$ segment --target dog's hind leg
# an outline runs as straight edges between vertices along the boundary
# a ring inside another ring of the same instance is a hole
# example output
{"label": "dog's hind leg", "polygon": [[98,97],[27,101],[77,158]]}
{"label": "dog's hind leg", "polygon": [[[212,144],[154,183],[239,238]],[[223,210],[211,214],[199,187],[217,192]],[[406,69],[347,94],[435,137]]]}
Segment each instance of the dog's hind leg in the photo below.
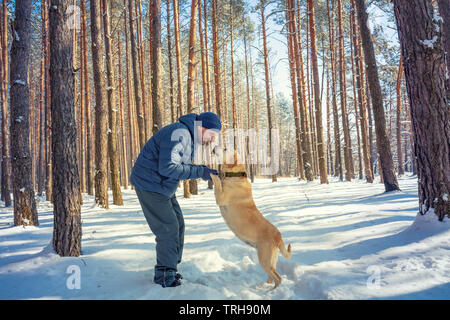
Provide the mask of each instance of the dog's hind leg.
{"label": "dog's hind leg", "polygon": [[275,285],[273,289],[272,290],[276,288],[281,282],[282,280],[281,276],[277,273],[276,268],[276,266],[278,258],[278,248],[274,247],[271,250],[271,266],[270,271],[275,281]]}
{"label": "dog's hind leg", "polygon": [[[267,274],[268,275],[268,279],[267,283],[272,283],[274,280],[275,285],[272,290],[276,288],[281,282],[281,277],[276,271],[274,264],[276,265],[277,248],[272,248],[272,244],[264,244],[264,245],[257,247],[259,261],[262,267]],[[275,260],[273,259],[275,254]]]}

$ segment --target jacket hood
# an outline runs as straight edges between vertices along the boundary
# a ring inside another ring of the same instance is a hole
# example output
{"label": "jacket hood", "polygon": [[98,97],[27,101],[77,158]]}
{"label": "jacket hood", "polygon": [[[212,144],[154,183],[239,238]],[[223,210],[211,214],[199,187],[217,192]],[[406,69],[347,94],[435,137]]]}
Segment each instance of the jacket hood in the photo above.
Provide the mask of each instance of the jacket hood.
{"label": "jacket hood", "polygon": [[192,141],[194,141],[194,137],[195,137],[194,133],[195,123],[196,120],[198,115],[194,113],[190,113],[182,116],[178,119],[179,122],[185,125],[188,129],[192,137]]}

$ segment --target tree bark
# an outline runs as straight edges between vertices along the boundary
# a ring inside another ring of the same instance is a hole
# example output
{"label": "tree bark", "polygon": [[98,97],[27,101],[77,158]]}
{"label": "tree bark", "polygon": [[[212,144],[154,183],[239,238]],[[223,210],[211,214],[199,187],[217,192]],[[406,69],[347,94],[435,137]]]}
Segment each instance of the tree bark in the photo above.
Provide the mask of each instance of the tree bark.
{"label": "tree bark", "polygon": [[136,41],[136,37],[134,29],[133,4],[133,0],[128,0],[129,22],[129,27],[130,35],[132,68],[133,78],[134,99],[136,108],[138,129],[139,145],[140,149],[142,149],[146,143],[145,126],[144,112],[142,100],[141,79],[140,72],[139,74],[138,55]]}
{"label": "tree bark", "polygon": [[183,89],[182,80],[181,59],[180,36],[179,18],[178,7],[178,0],[173,0],[174,24],[174,28],[176,56],[177,71],[178,91],[177,100],[178,106],[177,111],[178,109],[178,117],[184,114],[184,106]]}
{"label": "tree bark", "polygon": [[72,39],[73,34],[66,23],[68,2],[63,0],[52,0],[49,17],[50,43],[50,63],[51,105],[53,124],[52,146],[53,150],[54,219],[53,248],[61,256],[79,256],[81,252],[81,238],[82,234],[81,223],[81,197],[79,176],[76,158],[76,131],[74,109],[74,85]]}
{"label": "tree bark", "polygon": [[327,1],[328,23],[329,38],[330,48],[330,56],[332,79],[332,95],[333,117],[333,121],[335,152],[335,176],[339,176],[340,181],[343,181],[343,172],[341,150],[339,123],[337,101],[336,97],[337,97],[336,63],[335,50],[335,38],[334,17],[331,16],[334,11],[334,0],[333,0],[332,4],[332,8],[330,8],[328,0]]}
{"label": "tree bark", "polygon": [[152,1],[152,49],[153,56],[152,63],[152,133],[155,134],[163,126],[162,115],[163,110],[162,106],[163,102],[162,95],[162,65],[161,42],[161,0]]}
{"label": "tree bark", "polygon": [[117,117],[118,113],[115,94],[116,88],[111,36],[110,18],[111,14],[110,2],[106,0],[102,0],[104,34],[105,42],[106,71],[107,83],[107,96],[109,128],[108,129],[108,150],[110,170],[111,180],[111,187],[113,195],[113,204],[118,205],[123,205],[123,201],[122,197],[119,168],[118,153]]}
{"label": "tree bark", "polygon": [[92,116],[90,98],[90,94],[88,65],[87,42],[86,11],[85,4],[85,0],[81,0],[81,28],[82,34],[83,52],[82,52],[84,64],[82,71],[84,74],[83,78],[84,84],[84,91],[85,99],[84,97],[86,120],[86,154],[87,190],[89,195],[94,195],[95,176],[94,173],[94,165],[93,146],[94,142],[93,140],[94,136],[92,132]]}
{"label": "tree bark", "polygon": [[346,92],[345,64],[344,37],[342,11],[342,0],[337,0],[337,8],[339,40],[339,66],[340,100],[342,116],[342,122],[344,138],[344,155],[345,173],[345,177],[347,181],[351,181],[354,177],[352,166],[353,159],[352,154],[351,140],[350,135],[348,118]]}
{"label": "tree bark", "polygon": [[[272,145],[274,142],[272,138],[272,131],[273,125],[272,121],[271,100],[270,92],[269,71],[269,66],[267,45],[266,26],[264,10],[265,11],[264,5],[266,4],[262,1],[260,9],[261,11],[261,23],[263,42],[263,52],[264,60],[265,80],[266,98],[267,112],[268,121],[269,141],[269,149],[271,153],[271,161],[275,161],[275,155],[272,154]],[[271,175],[273,182],[277,181],[276,172]]]}
{"label": "tree bark", "polygon": [[[311,142],[309,131],[310,131],[308,111],[307,109],[305,89],[305,79],[303,65],[302,47],[300,33],[301,26],[300,21],[300,3],[298,3],[297,12],[297,23],[291,22],[293,44],[296,68],[297,90],[297,96],[299,100],[299,111],[301,119],[301,135],[303,158],[303,168],[305,175],[307,181],[313,181],[314,179],[313,164]],[[291,9],[292,10],[294,9],[294,4],[292,0],[289,0]],[[294,19],[294,12],[291,11],[292,19]]]}
{"label": "tree bark", "polygon": [[[40,92],[39,101],[40,119],[39,124],[40,128],[39,133],[39,153],[38,188],[38,195],[42,196],[45,186],[45,115],[44,90],[45,68],[45,58],[41,56],[40,75],[41,79],[40,80]],[[44,11],[42,7],[42,11]]]}
{"label": "tree bark", "polygon": [[[231,69],[231,95],[232,117],[232,123],[233,121],[232,127],[237,130],[237,123],[236,106],[235,85],[234,62],[234,40],[233,17],[233,0],[230,0],[229,7],[230,5],[230,12],[229,10],[230,18],[230,47]],[[236,131],[234,137],[235,143],[234,141],[235,149],[237,146],[237,140]]]}
{"label": "tree bark", "polygon": [[408,94],[411,107],[411,117],[414,135],[415,155],[417,159],[419,191],[419,205],[420,213],[425,214],[432,208],[440,221],[446,216],[450,217],[450,202],[448,198],[450,191],[450,121],[449,104],[446,83],[446,68],[444,44],[442,38],[442,21],[435,19],[436,13],[431,3],[425,0],[394,0],[394,11],[397,24]]}
{"label": "tree bark", "polygon": [[402,124],[401,117],[402,110],[401,97],[401,82],[403,71],[403,62],[400,57],[400,60],[397,78],[396,90],[397,98],[396,103],[397,101],[396,116],[396,132],[397,144],[398,174],[403,176],[404,172],[403,157],[401,140],[401,128]]}
{"label": "tree bark", "polygon": [[106,86],[104,74],[104,53],[101,18],[101,9],[100,0],[91,0],[90,4],[91,18],[92,57],[95,95],[95,168],[95,201],[101,208],[109,209],[108,200],[107,165],[108,157],[105,156],[108,154],[107,132],[108,126],[106,99],[105,90]]}
{"label": "tree bark", "polygon": [[288,52],[290,71],[290,75],[292,95],[293,107],[295,130],[295,134],[297,157],[297,165],[300,177],[302,180],[306,180],[305,171],[303,165],[303,153],[301,141],[301,126],[299,117],[300,115],[298,107],[297,85],[296,82],[296,69],[295,62],[296,58],[294,52],[293,37],[296,36],[295,27],[295,23],[293,11],[293,0],[288,0],[287,3],[286,15],[286,19],[288,27],[287,35],[288,47]]}
{"label": "tree bark", "polygon": [[313,73],[313,81],[315,109],[316,131],[317,144],[317,148],[319,164],[320,180],[322,184],[324,183],[328,184],[328,177],[326,163],[326,158],[324,148],[323,128],[322,119],[322,110],[320,94],[319,81],[319,75],[317,57],[316,38],[314,9],[314,5],[313,0],[308,0],[308,4],[309,26],[311,41],[311,58]]}
{"label": "tree bark", "polygon": [[176,111],[174,107],[174,85],[173,72],[172,49],[171,31],[170,16],[171,18],[170,11],[170,0],[166,0],[167,10],[167,36],[168,52],[169,74],[169,96],[171,115],[171,121],[173,124],[176,120]]}
{"label": "tree bark", "polygon": [[[183,86],[182,81],[182,72],[181,59],[180,36],[179,15],[178,4],[178,0],[173,0],[174,24],[175,46],[176,51],[175,53],[176,57],[177,71],[177,80],[178,84],[177,101],[178,106],[177,107],[177,113],[178,117],[177,118],[183,115],[185,111],[184,110]],[[184,198],[190,198],[189,181],[184,179],[183,184],[183,188]]]}
{"label": "tree bark", "polygon": [[128,144],[126,139],[130,137],[126,131],[125,120],[124,104],[123,91],[123,84],[122,61],[122,47],[120,33],[117,33],[117,51],[119,82],[118,86],[119,90],[119,99],[120,121],[120,130],[122,137],[122,148],[121,152],[122,156],[121,171],[122,175],[122,183],[125,189],[128,189],[128,178],[129,180],[128,170],[129,156],[128,158],[129,150],[129,141]]}
{"label": "tree bark", "polygon": [[9,60],[8,52],[7,13],[7,5],[6,0],[3,0],[2,6],[3,10],[2,15],[1,41],[2,55],[2,81],[1,85],[2,115],[2,157],[1,161],[2,165],[1,188],[1,197],[5,204],[5,207],[10,207],[12,203],[11,194],[11,160],[10,137],[10,121],[8,107]]}
{"label": "tree bark", "polygon": [[[199,0],[193,0],[191,6],[190,32],[189,33],[189,54],[188,67],[187,90],[187,112],[191,113],[195,112],[194,95],[194,87],[196,75],[196,32],[198,8],[198,4]],[[189,189],[191,194],[198,195],[198,185],[196,179],[191,179],[189,182]]]}
{"label": "tree bark", "polygon": [[383,179],[386,193],[387,192],[395,190],[400,190],[394,170],[392,155],[390,147],[390,143],[386,131],[386,125],[382,95],[378,74],[377,65],[372,41],[370,31],[367,24],[368,18],[364,0],[355,0],[359,24],[362,40],[362,45],[364,50],[366,73],[367,73],[374,115],[377,144],[377,150],[379,154],[379,159],[382,170]]}
{"label": "tree bark", "polygon": [[11,48],[10,81],[11,138],[14,143],[11,144],[12,168],[12,187],[14,199],[14,225],[31,225],[35,226],[39,225],[34,194],[34,190],[32,186],[32,161],[29,144],[29,117],[30,107],[28,73],[28,64],[30,55],[31,35],[31,11],[32,5],[31,0],[16,1],[15,8],[15,15],[14,24],[12,28],[13,39]]}
{"label": "tree bark", "polygon": [[220,72],[220,64],[218,44],[218,34],[217,36],[218,31],[217,24],[217,0],[212,0],[212,22],[213,44],[213,54],[214,76],[215,103],[217,115],[222,119],[222,100]]}
{"label": "tree bark", "polygon": [[[132,165],[137,153],[137,145],[139,140],[135,123],[136,119],[135,112],[135,106],[133,102],[131,90],[131,78],[129,52],[128,30],[127,23],[127,18],[124,13],[123,21],[125,37],[125,57],[126,87],[127,109],[128,130],[129,142],[129,154],[130,164],[129,169],[131,172]],[[127,0],[124,0],[123,5],[125,9]]]}
{"label": "tree bark", "polygon": [[52,123],[50,105],[50,96],[51,92],[49,76],[50,62],[48,28],[48,19],[49,21],[48,12],[48,0],[43,0],[42,4],[45,10],[45,18],[43,22],[44,31],[43,34],[43,49],[45,64],[44,62],[45,78],[44,82],[45,86],[45,127],[45,141],[46,163],[46,184],[45,188],[46,192],[46,200],[52,202],[53,202],[52,173],[52,153],[51,140],[52,132],[51,127]]}
{"label": "tree bark", "polygon": [[355,53],[355,59],[356,79],[358,96],[359,116],[361,132],[362,148],[362,154],[364,165],[365,176],[368,183],[373,183],[373,175],[370,160],[370,147],[368,133],[368,126],[366,105],[367,97],[365,96],[366,90],[365,92],[361,46],[357,30],[357,24],[355,14],[355,1],[353,0],[351,2],[353,11],[351,13],[351,18],[353,22],[352,29],[352,40]]}

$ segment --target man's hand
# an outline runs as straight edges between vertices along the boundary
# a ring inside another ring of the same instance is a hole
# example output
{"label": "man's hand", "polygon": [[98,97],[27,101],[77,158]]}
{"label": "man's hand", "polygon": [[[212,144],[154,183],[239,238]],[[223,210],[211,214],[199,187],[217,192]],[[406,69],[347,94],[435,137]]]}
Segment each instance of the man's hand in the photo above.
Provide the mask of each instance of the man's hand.
{"label": "man's hand", "polygon": [[218,175],[218,171],[214,169],[209,168],[205,166],[203,166],[204,170],[203,172],[202,179],[206,181],[212,181],[210,174]]}

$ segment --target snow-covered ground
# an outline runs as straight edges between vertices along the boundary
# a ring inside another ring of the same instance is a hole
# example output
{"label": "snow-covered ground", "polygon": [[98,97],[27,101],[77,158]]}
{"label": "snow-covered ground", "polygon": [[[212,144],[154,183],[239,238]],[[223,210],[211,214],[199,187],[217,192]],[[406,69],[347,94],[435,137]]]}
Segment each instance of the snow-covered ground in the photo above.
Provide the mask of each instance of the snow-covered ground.
{"label": "snow-covered ground", "polygon": [[276,184],[267,179],[257,179],[253,186],[253,194],[258,208],[282,233],[285,243],[292,243],[293,254],[289,261],[279,256],[277,269],[284,281],[276,290],[268,291],[273,286],[262,284],[268,279],[258,262],[255,250],[238,240],[226,226],[215,203],[213,191],[208,189],[205,182],[200,182],[200,195],[182,199],[182,190],[178,189],[178,199],[184,213],[186,228],[184,255],[179,270],[184,276],[182,287],[164,288],[152,283],[155,260],[155,239],[146,222],[133,189],[123,190],[124,206],[111,206],[110,211],[95,207],[93,196],[83,195],[82,218],[83,226],[82,257],[60,257],[53,252],[51,245],[53,217],[51,204],[43,200],[38,203],[40,227],[13,227],[12,208],[4,208],[0,202],[0,299],[332,299],[450,299],[450,221],[438,222],[433,215],[418,216],[417,178],[405,177],[399,180],[402,191],[384,194],[384,187],[381,183],[368,184],[362,181],[348,182],[331,181],[329,185],[301,182],[294,178],[280,178]]}

